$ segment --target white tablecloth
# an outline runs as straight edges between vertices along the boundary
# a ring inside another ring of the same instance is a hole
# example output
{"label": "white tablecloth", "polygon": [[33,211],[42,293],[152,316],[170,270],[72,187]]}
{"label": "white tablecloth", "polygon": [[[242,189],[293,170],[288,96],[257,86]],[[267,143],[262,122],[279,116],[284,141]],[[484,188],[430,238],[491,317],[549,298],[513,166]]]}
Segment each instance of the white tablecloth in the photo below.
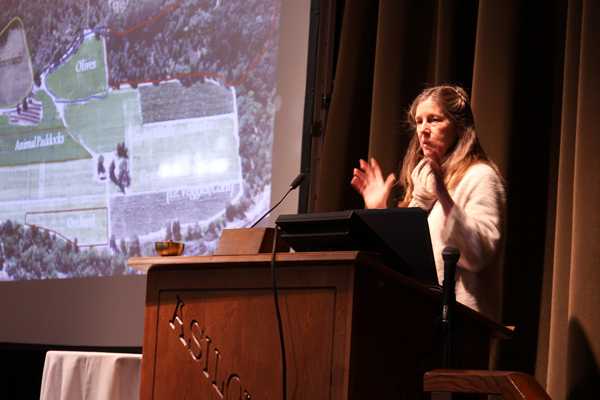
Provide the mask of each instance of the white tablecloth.
{"label": "white tablecloth", "polygon": [[139,399],[140,374],[141,370],[141,355],[135,354],[60,351],[49,351],[46,355],[41,388],[40,400],[124,400]]}

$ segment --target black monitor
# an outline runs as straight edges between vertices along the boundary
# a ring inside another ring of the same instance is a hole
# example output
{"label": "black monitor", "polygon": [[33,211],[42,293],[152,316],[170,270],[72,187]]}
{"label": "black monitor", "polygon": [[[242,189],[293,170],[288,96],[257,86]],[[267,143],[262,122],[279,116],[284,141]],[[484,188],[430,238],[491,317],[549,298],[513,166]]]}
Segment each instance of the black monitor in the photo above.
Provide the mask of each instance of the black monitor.
{"label": "black monitor", "polygon": [[276,225],[281,229],[281,238],[296,251],[319,251],[362,250],[379,252],[388,266],[427,285],[438,285],[438,281],[433,254],[426,212],[419,208],[394,208],[392,209],[372,209],[350,210],[334,212],[281,215],[276,219]]}

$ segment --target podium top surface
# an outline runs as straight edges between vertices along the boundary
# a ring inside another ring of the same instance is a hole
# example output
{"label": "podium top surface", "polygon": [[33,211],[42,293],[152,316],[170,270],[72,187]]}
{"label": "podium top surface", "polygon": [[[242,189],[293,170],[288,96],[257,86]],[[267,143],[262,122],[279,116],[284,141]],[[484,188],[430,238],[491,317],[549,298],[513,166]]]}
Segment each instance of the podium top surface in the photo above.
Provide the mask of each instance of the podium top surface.
{"label": "podium top surface", "polygon": [[[202,264],[208,266],[212,264],[235,263],[255,263],[260,264],[271,261],[272,253],[261,253],[252,255],[232,255],[210,256],[169,256],[133,257],[128,259],[128,265],[135,269],[146,273],[150,267],[157,265],[193,265]],[[276,262],[291,263],[313,261],[323,263],[345,263],[358,260],[360,256],[368,253],[356,251],[332,251],[328,252],[294,252],[276,253]]]}

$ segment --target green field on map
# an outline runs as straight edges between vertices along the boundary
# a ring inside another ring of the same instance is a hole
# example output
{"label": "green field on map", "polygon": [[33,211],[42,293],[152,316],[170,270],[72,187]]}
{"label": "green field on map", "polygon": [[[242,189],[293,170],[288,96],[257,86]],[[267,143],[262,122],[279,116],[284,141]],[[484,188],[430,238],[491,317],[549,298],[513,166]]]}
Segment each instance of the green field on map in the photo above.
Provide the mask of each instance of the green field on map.
{"label": "green field on map", "polygon": [[[46,93],[40,91],[35,94],[34,98],[42,102],[44,109],[44,115],[40,124],[33,126],[26,126],[10,125],[7,116],[0,115],[0,166],[15,166],[46,162],[55,162],[91,158],[90,153],[68,133],[66,128],[59,118],[55,105]],[[49,134],[57,143],[49,145],[46,140]],[[25,143],[30,143],[34,141],[35,146],[28,147]]]}
{"label": "green field on map", "polygon": [[79,245],[106,245],[108,234],[108,215],[106,207],[105,208],[91,209],[70,210],[50,212],[36,212],[27,214],[25,220],[27,224],[40,226],[58,233],[62,236],[70,240],[77,240]]}
{"label": "green field on map", "polygon": [[117,143],[124,142],[126,132],[133,133],[138,132],[142,124],[142,119],[140,110],[139,97],[136,90],[125,91],[111,92],[104,98],[97,100],[92,100],[82,104],[73,104],[65,107],[65,119],[71,133],[76,137],[88,148],[97,153],[115,151]]}
{"label": "green field on map", "polygon": [[144,126],[142,135],[131,141],[132,163],[135,167],[137,179],[132,182],[132,190],[141,192],[197,185],[207,185],[222,182],[239,181],[241,174],[241,162],[238,152],[237,136],[235,131],[236,117],[230,114],[213,118],[178,121],[163,125],[158,123]]}
{"label": "green field on map", "polygon": [[84,99],[90,96],[105,93],[107,89],[107,71],[105,61],[105,46],[103,38],[97,38],[92,35],[83,40],[80,47],[70,58],[47,77],[46,84],[51,93],[59,99],[71,100]]}

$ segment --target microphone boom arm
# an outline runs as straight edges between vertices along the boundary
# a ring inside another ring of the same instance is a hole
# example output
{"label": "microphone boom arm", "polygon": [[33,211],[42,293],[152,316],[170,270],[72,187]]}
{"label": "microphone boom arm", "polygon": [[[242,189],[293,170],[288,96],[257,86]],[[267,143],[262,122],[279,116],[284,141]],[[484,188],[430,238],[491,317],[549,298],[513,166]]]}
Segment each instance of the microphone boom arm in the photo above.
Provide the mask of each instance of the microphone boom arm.
{"label": "microphone boom arm", "polygon": [[291,192],[297,188],[303,181],[306,175],[304,173],[300,173],[292,182],[288,190],[282,198],[272,207],[256,221],[249,228],[253,228],[276,208],[280,205],[289,194]]}

